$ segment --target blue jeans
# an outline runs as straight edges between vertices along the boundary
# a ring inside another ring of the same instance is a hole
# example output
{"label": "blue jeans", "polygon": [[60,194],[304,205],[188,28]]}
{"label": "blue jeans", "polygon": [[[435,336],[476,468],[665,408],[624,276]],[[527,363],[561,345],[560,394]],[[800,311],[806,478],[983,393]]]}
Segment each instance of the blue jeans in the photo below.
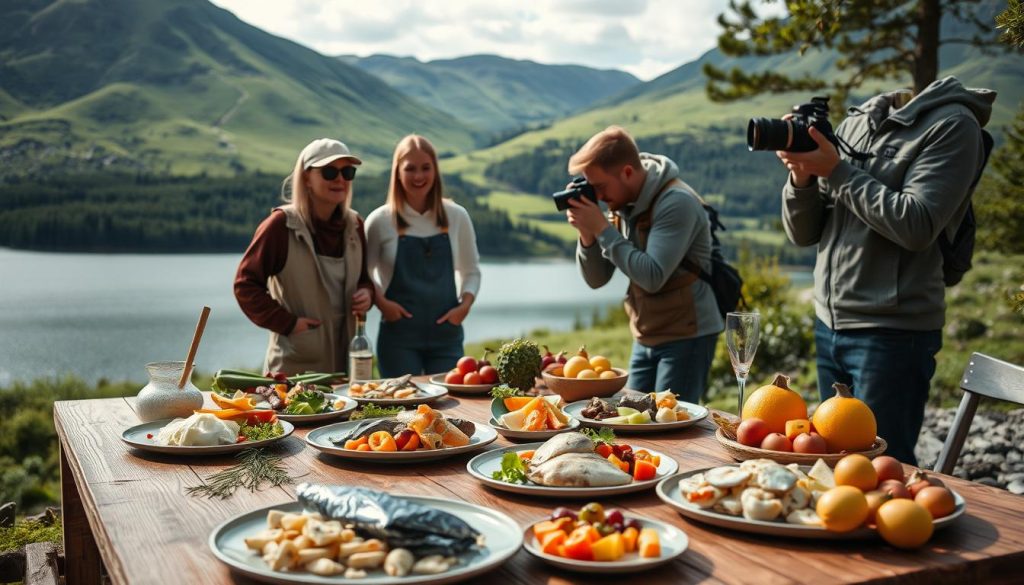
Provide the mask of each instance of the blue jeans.
{"label": "blue jeans", "polygon": [[630,363],[629,388],[645,392],[671,390],[682,400],[698,404],[707,386],[708,375],[714,355],[718,333],[694,338],[668,342],[652,347],[648,347],[634,341]]}
{"label": "blue jeans", "polygon": [[832,385],[836,381],[850,386],[855,396],[865,402],[874,413],[878,427],[878,434],[889,443],[886,453],[905,463],[916,465],[914,450],[922,424],[931,380],[936,368],[935,357],[942,345],[941,330],[921,331],[881,328],[860,329],[835,331],[816,318],[815,333],[819,395],[823,401],[835,395]]}
{"label": "blue jeans", "polygon": [[457,362],[463,355],[463,347],[461,343],[446,347],[408,348],[395,345],[377,343],[378,369],[383,378],[392,378],[408,374],[418,375],[423,374],[431,374],[447,372],[456,367]]}

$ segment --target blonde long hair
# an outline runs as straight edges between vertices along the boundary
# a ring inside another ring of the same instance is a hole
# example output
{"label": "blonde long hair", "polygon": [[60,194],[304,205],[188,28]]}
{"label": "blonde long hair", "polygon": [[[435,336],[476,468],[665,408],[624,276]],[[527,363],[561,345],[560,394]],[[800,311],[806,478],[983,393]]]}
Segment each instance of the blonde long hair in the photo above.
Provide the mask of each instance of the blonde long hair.
{"label": "blonde long hair", "polygon": [[[306,184],[310,169],[303,168],[301,151],[292,173],[282,181],[281,195],[284,202],[293,204],[296,211],[302,219],[310,233],[316,233],[313,221],[312,198],[310,190]],[[348,194],[342,206],[342,217],[347,216],[354,190],[354,184],[350,182]]]}
{"label": "blonde long hair", "polygon": [[399,164],[408,154],[416,150],[420,150],[428,155],[434,167],[435,174],[434,181],[427,196],[428,209],[434,212],[437,226],[443,228],[448,227],[448,221],[443,205],[444,189],[435,148],[427,138],[414,134],[410,134],[401,139],[396,146],[393,157],[392,168],[387,197],[387,204],[395,220],[397,227],[401,229],[407,228],[409,224],[401,215],[401,211],[407,200],[407,196],[399,178]]}

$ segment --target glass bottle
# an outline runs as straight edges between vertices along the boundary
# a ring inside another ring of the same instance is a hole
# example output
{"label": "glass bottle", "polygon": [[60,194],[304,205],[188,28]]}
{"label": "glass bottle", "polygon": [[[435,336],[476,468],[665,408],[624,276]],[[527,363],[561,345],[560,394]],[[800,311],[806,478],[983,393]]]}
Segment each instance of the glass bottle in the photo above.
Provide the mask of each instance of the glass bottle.
{"label": "glass bottle", "polygon": [[153,362],[146,365],[150,379],[148,384],[139,392],[136,402],[136,410],[140,419],[145,422],[164,419],[185,418],[192,415],[194,410],[202,408],[205,398],[189,379],[183,388],[178,389],[178,383],[185,366],[185,361],[172,361],[170,362]]}
{"label": "glass bottle", "polygon": [[365,330],[365,318],[361,315],[357,315],[357,321],[356,332],[349,345],[349,368],[348,372],[350,383],[367,381],[372,379],[373,361],[373,350]]}

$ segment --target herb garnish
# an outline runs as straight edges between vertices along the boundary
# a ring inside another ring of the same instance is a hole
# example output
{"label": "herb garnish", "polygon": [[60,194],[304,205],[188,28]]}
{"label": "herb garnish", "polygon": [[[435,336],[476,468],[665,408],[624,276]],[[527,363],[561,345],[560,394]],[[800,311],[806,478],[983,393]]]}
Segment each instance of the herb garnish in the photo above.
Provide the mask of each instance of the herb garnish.
{"label": "herb garnish", "polygon": [[240,461],[236,465],[209,476],[204,484],[187,488],[186,493],[191,496],[199,496],[224,499],[231,497],[237,488],[243,487],[254,493],[265,482],[269,482],[272,487],[295,483],[281,464],[282,456],[270,455],[263,450],[250,448],[242,451],[235,457]]}
{"label": "herb garnish", "polygon": [[405,410],[402,406],[383,407],[373,403],[368,403],[360,409],[353,412],[350,416],[350,420],[356,420],[387,417],[393,416]]}
{"label": "herb garnish", "polygon": [[239,434],[249,441],[260,441],[274,438],[284,433],[283,428],[279,422],[269,423],[260,423],[253,425],[249,425],[243,422],[240,426]]}
{"label": "herb garnish", "polygon": [[522,393],[519,389],[510,387],[506,384],[501,384],[491,389],[490,394],[493,398],[502,399],[522,395]]}
{"label": "herb garnish", "polygon": [[522,459],[514,452],[508,452],[503,455],[501,462],[501,470],[492,472],[492,478],[506,483],[519,484],[525,484],[528,479],[526,473],[526,467]]}
{"label": "herb garnish", "polygon": [[604,427],[597,430],[590,428],[585,428],[581,430],[581,433],[588,437],[596,444],[604,443],[610,445],[614,444],[615,436],[613,429]]}

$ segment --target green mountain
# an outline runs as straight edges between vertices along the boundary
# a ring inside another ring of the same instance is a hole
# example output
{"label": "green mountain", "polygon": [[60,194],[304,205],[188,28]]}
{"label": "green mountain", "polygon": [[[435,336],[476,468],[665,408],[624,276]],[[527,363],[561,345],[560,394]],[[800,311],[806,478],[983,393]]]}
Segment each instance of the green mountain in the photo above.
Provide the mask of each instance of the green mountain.
{"label": "green mountain", "polygon": [[575,65],[545,65],[526,60],[515,60],[492,55],[476,55],[444,60],[422,62],[414,58],[374,55],[364,58],[345,56],[339,58],[377,76],[405,94],[450,114],[469,125],[494,135],[543,124],[579,111],[596,102],[639,84],[639,80],[631,74],[616,70],[601,70]]}
{"label": "green mountain", "polygon": [[8,174],[29,174],[44,167],[70,164],[78,168],[176,174],[230,174],[241,170],[288,171],[301,147],[319,136],[338,136],[369,161],[375,171],[385,171],[395,141],[411,130],[430,136],[442,152],[460,152],[474,145],[471,129],[455,118],[407,97],[365,71],[257,29],[204,0],[42,0],[0,3],[0,20],[6,23],[0,33],[0,157]]}

